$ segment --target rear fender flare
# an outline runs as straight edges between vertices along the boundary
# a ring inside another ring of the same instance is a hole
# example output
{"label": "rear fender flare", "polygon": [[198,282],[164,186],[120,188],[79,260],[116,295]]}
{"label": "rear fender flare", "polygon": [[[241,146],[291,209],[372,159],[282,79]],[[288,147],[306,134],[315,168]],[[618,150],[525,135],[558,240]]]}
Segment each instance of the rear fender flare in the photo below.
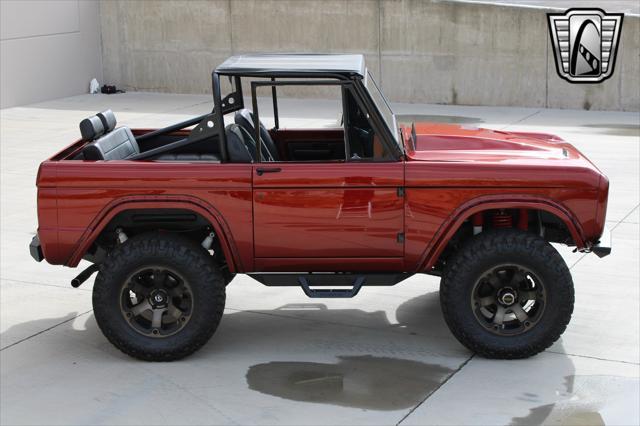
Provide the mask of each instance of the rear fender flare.
{"label": "rear fender flare", "polygon": [[465,220],[469,219],[474,214],[485,210],[523,208],[546,211],[561,219],[569,231],[578,249],[582,249],[586,247],[582,229],[574,214],[560,204],[552,200],[540,198],[533,198],[525,196],[512,195],[508,196],[501,195],[498,199],[493,196],[476,198],[465,203],[458,207],[440,227],[433,238],[431,243],[423,253],[420,259],[418,271],[429,271],[434,265],[446,247],[449,241]]}
{"label": "rear fender flare", "polygon": [[206,202],[196,197],[172,196],[131,196],[116,199],[107,204],[86,229],[75,248],[72,255],[65,266],[76,267],[89,248],[104,229],[116,215],[126,210],[170,208],[189,210],[200,215],[210,223],[221,244],[230,272],[236,272],[242,269],[241,261],[231,232],[222,215],[212,206]]}

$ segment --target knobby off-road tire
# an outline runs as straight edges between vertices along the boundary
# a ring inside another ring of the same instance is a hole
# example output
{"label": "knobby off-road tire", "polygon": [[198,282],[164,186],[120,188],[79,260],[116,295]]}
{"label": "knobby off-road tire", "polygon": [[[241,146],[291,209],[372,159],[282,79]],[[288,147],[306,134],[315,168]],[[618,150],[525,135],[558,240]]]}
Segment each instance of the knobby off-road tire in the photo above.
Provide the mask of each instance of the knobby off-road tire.
{"label": "knobby off-road tire", "polygon": [[[95,281],[93,292],[93,307],[96,320],[100,328],[109,341],[124,353],[136,358],[149,361],[170,361],[179,359],[191,354],[203,346],[212,336],[221,320],[225,303],[225,279],[209,254],[197,244],[185,238],[171,234],[149,233],[131,238],[113,250],[101,267]],[[159,321],[154,317],[158,313]]]}
{"label": "knobby off-road tire", "polygon": [[221,272],[225,281],[225,286],[229,285],[234,279],[236,277],[236,273],[233,273],[229,272],[227,267],[226,266],[224,271]]}
{"label": "knobby off-road tire", "polygon": [[544,350],[554,343],[564,331],[571,318],[574,302],[574,289],[570,272],[560,254],[548,243],[536,235],[516,230],[497,230],[479,234],[462,247],[447,263],[440,285],[440,301],[446,323],[456,338],[470,350],[486,358],[507,359],[527,358]]}

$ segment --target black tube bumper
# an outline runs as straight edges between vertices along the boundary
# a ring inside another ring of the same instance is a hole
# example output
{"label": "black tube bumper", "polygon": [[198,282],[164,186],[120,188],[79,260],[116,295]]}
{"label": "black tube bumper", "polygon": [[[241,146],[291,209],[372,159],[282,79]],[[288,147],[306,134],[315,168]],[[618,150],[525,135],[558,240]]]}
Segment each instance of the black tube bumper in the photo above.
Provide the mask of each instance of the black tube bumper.
{"label": "black tube bumper", "polygon": [[591,247],[592,252],[596,254],[600,258],[607,256],[611,253],[611,248],[612,244],[611,239],[611,233],[609,229],[605,227],[601,236],[598,242]]}
{"label": "black tube bumper", "polygon": [[29,250],[32,257],[32,258],[38,262],[41,262],[44,258],[42,250],[40,241],[38,235],[37,235],[35,236],[34,236],[30,244],[29,245]]}

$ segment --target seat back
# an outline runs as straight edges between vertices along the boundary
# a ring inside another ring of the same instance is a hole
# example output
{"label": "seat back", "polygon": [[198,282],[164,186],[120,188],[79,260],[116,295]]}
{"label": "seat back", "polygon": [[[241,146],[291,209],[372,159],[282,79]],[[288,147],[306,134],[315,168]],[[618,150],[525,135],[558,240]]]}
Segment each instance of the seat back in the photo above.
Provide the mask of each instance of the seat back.
{"label": "seat back", "polygon": [[120,127],[94,141],[86,146],[83,150],[84,157],[88,160],[122,160],[127,159],[135,155],[140,153],[139,147],[131,131],[128,127]]}
{"label": "seat back", "polygon": [[105,110],[91,117],[84,119],[80,124],[80,130],[83,139],[91,142],[84,147],[82,152],[85,160],[120,160],[127,159],[141,152],[135,138],[130,129],[126,127],[115,128],[117,123],[115,116],[111,110]]}
{"label": "seat back", "polygon": [[250,163],[256,160],[256,149],[254,140],[248,132],[237,124],[230,124],[225,127],[225,132],[227,144],[227,150],[230,162],[237,163]]}
{"label": "seat back", "polygon": [[[275,143],[264,125],[260,121],[259,126],[259,133],[263,143],[262,156],[264,161],[277,161],[279,158],[278,151]],[[254,115],[249,109],[241,109],[234,114],[234,122],[242,127],[253,136],[255,135],[254,120]]]}

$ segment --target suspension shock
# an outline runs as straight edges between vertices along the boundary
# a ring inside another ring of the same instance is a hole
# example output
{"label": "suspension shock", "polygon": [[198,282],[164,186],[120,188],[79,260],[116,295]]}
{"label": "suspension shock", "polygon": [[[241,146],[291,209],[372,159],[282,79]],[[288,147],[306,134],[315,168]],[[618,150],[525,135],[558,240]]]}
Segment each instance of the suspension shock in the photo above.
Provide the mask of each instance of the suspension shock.
{"label": "suspension shock", "polygon": [[484,218],[481,212],[480,212],[473,215],[472,218],[473,231],[473,235],[476,235],[482,232],[483,228]]}
{"label": "suspension shock", "polygon": [[493,228],[513,228],[513,219],[512,215],[504,210],[500,210],[493,214],[492,219],[492,224]]}
{"label": "suspension shock", "polygon": [[528,214],[528,210],[523,208],[521,208],[520,210],[519,208],[518,225],[517,224],[518,228],[519,229],[523,231],[527,231],[528,229],[528,223],[529,219]]}

